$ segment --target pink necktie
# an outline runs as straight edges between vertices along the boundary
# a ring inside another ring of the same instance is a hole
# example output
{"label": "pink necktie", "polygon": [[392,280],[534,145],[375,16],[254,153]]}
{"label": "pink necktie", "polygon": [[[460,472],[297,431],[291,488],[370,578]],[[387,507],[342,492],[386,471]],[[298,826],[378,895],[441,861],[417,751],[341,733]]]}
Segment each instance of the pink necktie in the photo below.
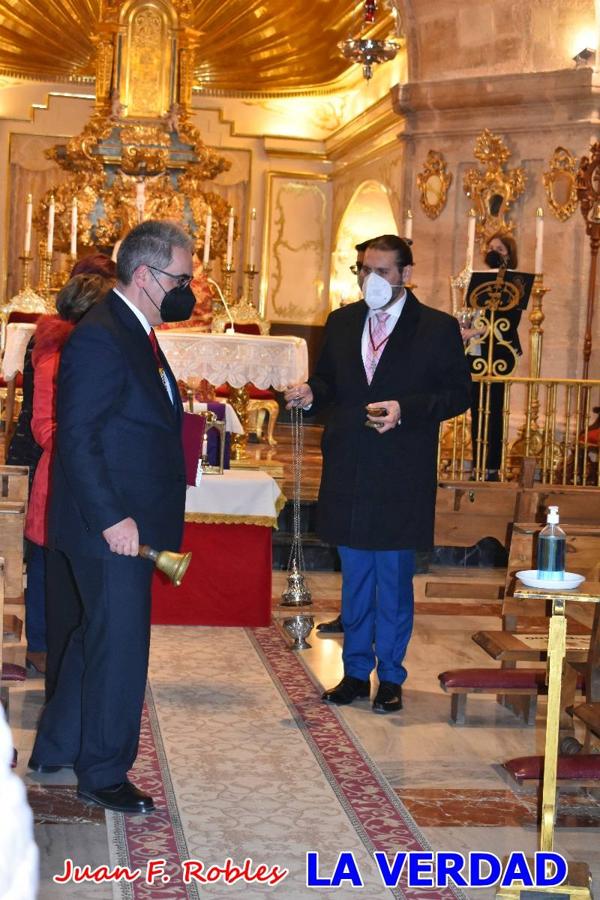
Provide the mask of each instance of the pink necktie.
{"label": "pink necktie", "polygon": [[371,384],[378,363],[389,336],[387,333],[386,324],[390,314],[379,312],[369,319],[368,326],[369,332],[365,367],[368,384]]}

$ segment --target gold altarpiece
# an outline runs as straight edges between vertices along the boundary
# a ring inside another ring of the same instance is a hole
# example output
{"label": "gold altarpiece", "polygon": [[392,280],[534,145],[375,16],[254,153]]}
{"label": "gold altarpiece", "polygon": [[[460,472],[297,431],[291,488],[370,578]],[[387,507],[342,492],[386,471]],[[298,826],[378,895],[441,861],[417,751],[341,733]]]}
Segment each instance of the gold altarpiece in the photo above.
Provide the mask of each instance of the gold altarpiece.
{"label": "gold altarpiece", "polygon": [[212,215],[211,256],[223,258],[226,250],[228,205],[224,198],[205,186],[232,164],[204,143],[198,130],[190,122],[193,75],[193,52],[199,33],[191,27],[192,4],[187,0],[104,0],[96,36],[96,100],[93,114],[81,133],[45,152],[68,174],[66,182],[47,192],[34,215],[33,224],[41,235],[46,234],[50,199],[55,196],[54,249],[67,253],[70,246],[72,202],[76,198],[78,209],[77,253],[93,247],[108,249],[143,218],[171,218],[182,222],[194,237],[198,251],[204,246],[204,226],[209,207]]}

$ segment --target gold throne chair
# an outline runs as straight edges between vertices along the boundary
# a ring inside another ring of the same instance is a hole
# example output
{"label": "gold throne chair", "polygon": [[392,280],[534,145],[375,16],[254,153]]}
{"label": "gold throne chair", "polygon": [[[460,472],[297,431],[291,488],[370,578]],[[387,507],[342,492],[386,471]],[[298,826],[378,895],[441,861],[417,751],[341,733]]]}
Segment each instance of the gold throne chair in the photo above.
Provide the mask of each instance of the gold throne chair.
{"label": "gold throne chair", "polygon": [[[271,389],[263,390],[250,383],[245,386],[248,394],[247,411],[247,430],[255,432],[260,442],[266,419],[268,415],[267,438],[268,445],[272,447],[277,443],[274,437],[274,432],[279,413],[279,405],[275,394]],[[256,307],[252,304],[242,300],[229,306],[236,333],[259,335],[268,335],[270,331],[270,322],[259,315]],[[220,312],[213,315],[211,329],[212,333],[223,333],[231,328],[231,320],[225,312]],[[216,388],[216,397],[229,398],[231,394],[231,388],[227,383]]]}

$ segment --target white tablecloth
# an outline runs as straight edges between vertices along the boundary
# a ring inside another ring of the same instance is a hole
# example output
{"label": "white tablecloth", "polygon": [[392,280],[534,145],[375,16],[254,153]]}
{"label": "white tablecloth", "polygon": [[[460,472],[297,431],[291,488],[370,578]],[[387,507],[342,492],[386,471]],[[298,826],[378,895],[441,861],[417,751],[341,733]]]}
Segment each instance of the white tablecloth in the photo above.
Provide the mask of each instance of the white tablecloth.
{"label": "white tablecloth", "polygon": [[276,482],[266,472],[254,470],[238,469],[229,469],[221,475],[204,475],[198,487],[188,487],[186,498],[186,521],[216,524],[253,524],[275,527],[279,513],[285,502],[285,498]]}
{"label": "white tablecloth", "polygon": [[[237,334],[209,334],[178,331],[157,331],[157,338],[177,379],[188,381],[189,377],[203,378],[216,386],[226,382],[237,388],[251,382],[261,389],[274,388],[281,391],[289,384],[305,381],[308,376],[308,355],[306,342],[301,338],[290,336],[265,336]],[[7,327],[6,348],[2,364],[2,375],[7,380],[22,370],[26,346],[36,326],[30,323],[14,323]]]}
{"label": "white tablecloth", "polygon": [[216,386],[226,382],[238,389],[250,381],[260,389],[274,388],[281,391],[289,384],[305,381],[308,376],[308,355],[306,342],[301,338],[290,336],[266,336],[238,334],[213,334],[172,331],[157,331],[158,340],[177,378],[186,381],[191,377],[203,379]]}
{"label": "white tablecloth", "polygon": [[18,373],[22,372],[25,353],[27,345],[36,328],[36,323],[12,323],[7,326],[6,333],[6,337],[5,352],[2,360],[1,373],[3,378],[8,381]]}

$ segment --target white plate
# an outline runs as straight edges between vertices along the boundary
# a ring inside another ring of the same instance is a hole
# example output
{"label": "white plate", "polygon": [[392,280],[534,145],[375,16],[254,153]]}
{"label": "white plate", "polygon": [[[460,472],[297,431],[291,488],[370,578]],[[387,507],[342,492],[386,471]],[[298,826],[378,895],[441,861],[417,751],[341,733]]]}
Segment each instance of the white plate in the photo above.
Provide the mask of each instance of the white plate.
{"label": "white plate", "polygon": [[538,578],[538,570],[525,570],[516,572],[516,575],[526,586],[543,590],[571,590],[577,587],[585,581],[585,576],[576,573],[564,572],[564,579],[542,579]]}

